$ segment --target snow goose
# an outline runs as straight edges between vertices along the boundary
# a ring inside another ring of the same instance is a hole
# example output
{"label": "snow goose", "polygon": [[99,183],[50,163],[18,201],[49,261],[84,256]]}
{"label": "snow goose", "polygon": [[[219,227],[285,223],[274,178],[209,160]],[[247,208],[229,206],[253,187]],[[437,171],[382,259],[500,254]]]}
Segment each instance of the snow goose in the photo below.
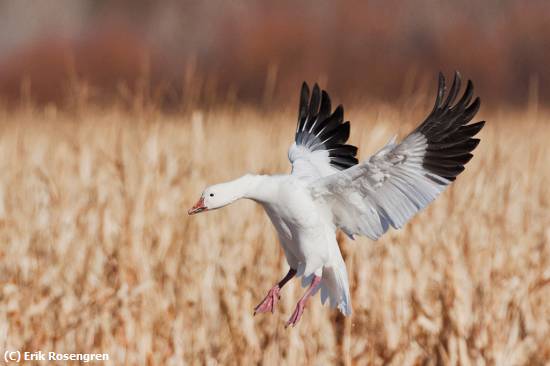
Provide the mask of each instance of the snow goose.
{"label": "snow goose", "polygon": [[360,163],[356,160],[357,148],[346,143],[350,132],[350,122],[344,122],[343,108],[340,104],[333,112],[328,94],[315,85],[311,93],[307,84],[303,83],[300,96],[298,122],[294,140],[287,154],[293,167],[290,175],[247,175],[232,181],[207,187],[196,204],[188,211],[190,215],[223,207],[241,198],[248,198],[262,205],[274,226],[290,268],[282,280],[270,289],[263,301],[254,309],[254,313],[274,312],[282,287],[295,276],[302,277],[302,286],[307,288],[285,326],[295,326],[300,319],[309,298],[319,290],[322,304],[328,299],[332,308],[336,307],[346,316],[351,314],[351,302],[346,268],[336,238],[336,230],[340,229],[351,238],[360,234],[376,241],[391,227],[399,229],[414,215],[425,207],[463,171],[480,140],[473,138],[483,127],[484,121],[468,124],[479,109],[480,98],[473,99],[473,84],[469,80],[461,98],[456,102],[461,86],[461,78],[458,71],[446,97],[445,79],[441,73],[434,108],[425,120],[399,143],[392,140],[367,160]]}

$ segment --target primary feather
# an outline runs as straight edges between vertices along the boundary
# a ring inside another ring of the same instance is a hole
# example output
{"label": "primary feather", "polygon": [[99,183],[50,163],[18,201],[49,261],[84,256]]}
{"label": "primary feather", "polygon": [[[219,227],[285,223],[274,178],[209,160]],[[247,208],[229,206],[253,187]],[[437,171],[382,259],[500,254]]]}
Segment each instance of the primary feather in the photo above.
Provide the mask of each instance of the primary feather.
{"label": "primary feather", "polygon": [[308,180],[316,179],[350,167],[358,163],[356,156],[358,150],[355,146],[346,144],[350,133],[350,122],[344,122],[344,113],[342,105],[337,106],[335,110],[331,113],[331,103],[329,95],[315,83],[310,98],[310,91],[308,85],[304,82],[301,90],[298,120],[294,143],[289,150],[289,159],[293,166],[292,174]]}
{"label": "primary feather", "polygon": [[316,199],[330,206],[334,217],[335,224],[350,236],[363,235],[375,240],[385,233],[389,227],[400,228],[415,214],[426,206],[464,170],[464,165],[474,156],[470,153],[478,144],[480,140],[472,138],[483,128],[484,121],[468,125],[479,108],[480,101],[477,97],[472,103],[473,85],[469,80],[461,100],[455,101],[460,89],[461,79],[460,74],[456,73],[449,93],[445,99],[445,81],[443,75],[439,74],[439,86],[434,108],[425,120],[399,144],[391,142],[364,162],[346,170],[319,179],[311,184],[312,193]]}

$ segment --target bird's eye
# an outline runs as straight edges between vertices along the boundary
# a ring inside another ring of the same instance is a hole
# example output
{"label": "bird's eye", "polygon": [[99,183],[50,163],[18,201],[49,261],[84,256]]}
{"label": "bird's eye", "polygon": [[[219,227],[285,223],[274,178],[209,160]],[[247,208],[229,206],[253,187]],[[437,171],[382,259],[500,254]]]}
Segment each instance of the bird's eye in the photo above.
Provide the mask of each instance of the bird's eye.
{"label": "bird's eye", "polygon": [[215,195],[212,193],[210,193],[210,197],[213,197]]}

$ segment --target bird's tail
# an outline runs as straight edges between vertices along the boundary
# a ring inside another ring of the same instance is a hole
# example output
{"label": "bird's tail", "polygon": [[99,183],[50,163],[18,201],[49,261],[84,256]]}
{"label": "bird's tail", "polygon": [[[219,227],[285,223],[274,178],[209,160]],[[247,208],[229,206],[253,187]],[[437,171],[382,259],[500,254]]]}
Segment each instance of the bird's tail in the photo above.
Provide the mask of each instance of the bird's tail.
{"label": "bird's tail", "polygon": [[323,270],[321,286],[321,300],[323,304],[329,299],[331,308],[337,307],[345,316],[351,315],[351,299],[349,291],[349,285],[346,267],[342,259],[337,265],[329,266],[325,266]]}

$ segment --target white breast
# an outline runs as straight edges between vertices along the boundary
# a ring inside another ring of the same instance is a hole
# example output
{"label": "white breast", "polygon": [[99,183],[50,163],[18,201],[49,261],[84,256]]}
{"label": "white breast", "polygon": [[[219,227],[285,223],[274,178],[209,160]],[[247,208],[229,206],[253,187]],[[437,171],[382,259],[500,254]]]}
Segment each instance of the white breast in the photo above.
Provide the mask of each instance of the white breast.
{"label": "white breast", "polygon": [[282,180],[276,193],[277,197],[273,201],[262,203],[277,232],[281,243],[290,266],[294,268],[316,267],[321,266],[328,260],[330,235],[334,236],[334,228],[329,216],[329,210],[319,206],[312,198],[309,190],[304,182],[293,177],[289,176]]}

